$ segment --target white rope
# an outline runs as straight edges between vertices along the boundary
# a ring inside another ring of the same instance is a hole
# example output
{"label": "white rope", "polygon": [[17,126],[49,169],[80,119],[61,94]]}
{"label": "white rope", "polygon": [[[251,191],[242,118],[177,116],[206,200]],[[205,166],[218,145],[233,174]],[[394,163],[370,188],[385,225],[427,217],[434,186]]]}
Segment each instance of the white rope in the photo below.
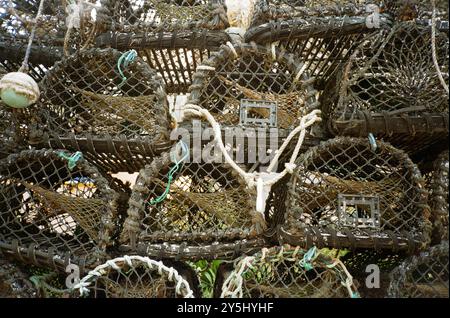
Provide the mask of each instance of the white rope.
{"label": "white rope", "polygon": [[433,8],[432,13],[432,21],[431,30],[432,34],[431,38],[432,52],[432,59],[438,75],[438,77],[443,87],[447,94],[449,94],[449,88],[444,79],[437,60],[436,45],[436,39],[435,41],[436,35],[436,29],[435,31],[436,23],[436,11],[435,0],[432,0],[432,4]]}
{"label": "white rope", "polygon": [[245,270],[252,267],[251,262],[256,258],[253,256],[247,256],[238,262],[239,270],[237,271],[233,271],[230,275],[224,282],[222,286],[222,292],[220,298],[225,298],[229,297],[234,298],[242,298],[243,294],[242,288],[243,284],[243,278],[242,276]]}
{"label": "white rope", "polygon": [[215,67],[204,65],[200,65],[197,67],[197,71],[202,70],[211,71],[215,71],[216,69]]}
{"label": "white rope", "polygon": [[19,72],[27,72],[28,70],[28,62],[32,44],[35,34],[39,19],[41,17],[44,4],[44,0],[41,0],[38,9],[38,11],[34,20],[34,24],[32,28],[28,43],[26,50],[24,59],[21,66],[19,70]]}
{"label": "white rope", "polygon": [[294,78],[293,81],[295,83],[299,81],[300,77],[304,72],[307,68],[307,64],[305,62],[302,67],[301,67],[299,71]]}
{"label": "white rope", "polygon": [[[256,188],[257,194],[256,210],[264,216],[266,200],[270,192],[271,187],[287,174],[292,173],[295,168],[295,162],[306,134],[306,129],[315,123],[321,121],[320,114],[321,110],[314,110],[310,113],[300,119],[300,124],[288,136],[280,148],[276,152],[268,167],[267,172],[257,172],[249,173],[240,168],[231,157],[224,145],[222,139],[221,127],[214,118],[209,111],[197,105],[191,104],[185,104],[183,111],[185,115],[189,113],[195,116],[205,118],[211,126],[213,131],[215,141],[224,156],[226,162],[243,178],[250,189]],[[289,143],[297,133],[300,133],[296,146],[289,162],[285,166],[284,170],[280,173],[272,172],[281,155]]]}
{"label": "white rope", "polygon": [[120,272],[121,267],[116,264],[120,262],[124,262],[131,267],[133,266],[133,260],[146,264],[149,269],[153,269],[156,266],[160,275],[167,272],[169,281],[175,281],[177,282],[175,290],[177,294],[183,295],[182,289],[186,289],[185,298],[193,298],[193,293],[188,282],[180,275],[176,269],[167,266],[161,261],[156,261],[149,258],[136,255],[131,256],[126,255],[110,260],[109,260],[92,270],[75,285],[74,285],[72,289],[78,289],[81,297],[90,293],[88,288],[92,283],[91,279],[102,276],[106,273],[106,269],[111,268]]}

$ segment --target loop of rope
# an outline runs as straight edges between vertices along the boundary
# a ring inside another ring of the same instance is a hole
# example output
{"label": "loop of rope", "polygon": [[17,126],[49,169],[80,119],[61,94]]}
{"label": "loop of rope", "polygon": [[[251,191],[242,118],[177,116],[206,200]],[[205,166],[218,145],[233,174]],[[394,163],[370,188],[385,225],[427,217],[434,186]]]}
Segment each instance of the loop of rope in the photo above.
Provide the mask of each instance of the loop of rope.
{"label": "loop of rope", "polygon": [[301,260],[300,259],[299,265],[303,267],[307,271],[313,269],[312,261],[318,256],[317,249],[315,246],[313,246],[306,252]]}
{"label": "loop of rope", "polygon": [[182,158],[179,160],[176,159],[173,154],[173,152],[171,156],[174,163],[174,166],[169,170],[167,178],[168,179],[166,187],[164,191],[160,196],[155,199],[151,199],[148,203],[148,204],[153,205],[160,203],[165,200],[170,190],[170,187],[172,183],[174,176],[178,171],[180,167],[189,156],[189,150],[186,144],[181,140],[180,141],[177,145],[181,145],[182,151]]}
{"label": "loop of rope", "polygon": [[164,273],[168,273],[168,277],[172,277],[171,282],[174,278],[177,281],[176,292],[181,295],[181,289],[184,288],[186,292],[184,296],[186,298],[193,298],[193,292],[188,282],[179,274],[177,270],[172,267],[165,266],[161,261],[156,261],[149,258],[136,255],[128,256],[130,255],[124,255],[124,256],[109,260],[105,263],[98,266],[92,270],[76,284],[72,288],[72,290],[79,290],[80,296],[89,295],[89,290],[88,288],[92,283],[91,279],[95,277],[99,277],[103,275],[102,273],[106,273],[106,269],[112,267],[114,270],[113,263],[116,267],[118,263],[126,262],[130,267],[133,266],[132,260],[136,260],[143,263],[144,263],[151,269],[156,266],[160,275]]}
{"label": "loop of rope", "polygon": [[83,158],[82,152],[78,151],[73,154],[74,155],[69,156],[63,152],[59,152],[58,155],[59,157],[68,161],[68,167],[70,171],[74,169],[78,161]]}
{"label": "loop of rope", "polygon": [[127,77],[124,74],[122,68],[127,68],[131,62],[132,62],[136,59],[137,55],[137,51],[133,49],[123,53],[120,57],[117,62],[117,67],[122,80],[118,87],[120,87],[127,81]]}

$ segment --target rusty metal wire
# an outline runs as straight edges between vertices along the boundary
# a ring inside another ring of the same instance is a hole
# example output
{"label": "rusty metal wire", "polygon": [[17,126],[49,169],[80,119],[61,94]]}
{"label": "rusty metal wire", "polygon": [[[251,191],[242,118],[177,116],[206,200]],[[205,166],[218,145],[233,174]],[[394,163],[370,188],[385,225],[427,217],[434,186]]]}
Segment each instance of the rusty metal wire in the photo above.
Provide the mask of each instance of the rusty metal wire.
{"label": "rusty metal wire", "polygon": [[108,185],[106,180],[99,174],[98,170],[81,158],[72,164],[62,157],[70,155],[59,151],[43,149],[39,150],[25,150],[19,153],[11,155],[0,162],[0,247],[22,259],[32,263],[58,266],[53,258],[45,260],[45,252],[52,257],[58,257],[61,261],[65,257],[74,258],[72,262],[76,264],[76,258],[82,258],[86,256],[91,259],[100,258],[106,246],[111,244],[110,235],[115,231],[113,221],[116,216],[116,194]]}
{"label": "rusty metal wire", "polygon": [[221,297],[260,298],[335,298],[358,297],[357,290],[350,274],[340,261],[322,253],[314,248],[308,251],[285,245],[265,249],[251,256],[244,256],[234,261],[234,267],[226,279],[218,277],[217,282],[222,282]]}
{"label": "rusty metal wire", "polygon": [[[316,99],[316,92],[312,86],[314,79],[308,76],[303,69],[303,65],[292,56],[275,48],[258,46],[254,43],[248,44],[223,45],[220,51],[214,54],[199,67],[194,75],[187,103],[198,105],[210,111],[218,123],[225,126],[234,126],[240,123],[240,111],[243,100],[250,100],[265,104],[276,104],[276,127],[286,129],[295,127],[298,122],[299,117],[318,107]],[[260,108],[252,107],[248,109],[249,118],[267,119],[272,115],[272,111],[267,108]],[[244,126],[254,127],[256,125],[243,123]]]}
{"label": "rusty metal wire", "polygon": [[106,0],[104,4],[112,14],[112,23],[111,28],[113,31],[128,32],[136,32],[143,31],[145,32],[170,31],[181,29],[187,30],[204,28],[209,29],[223,29],[229,26],[225,8],[222,0],[146,0],[142,1],[136,0]]}
{"label": "rusty metal wire", "polygon": [[352,249],[361,248],[387,249],[396,251],[406,250],[410,253],[417,249],[424,248],[430,241],[431,224],[429,220],[430,208],[427,204],[428,195],[423,178],[418,169],[405,153],[381,141],[377,141],[375,151],[366,139],[338,137],[322,143],[318,146],[310,149],[297,159],[298,166],[290,181],[286,206],[286,218],[280,234],[280,239],[290,244],[305,246],[316,245],[339,248],[348,247]]}
{"label": "rusty metal wire", "polygon": [[66,148],[73,151],[82,150],[87,159],[108,172],[126,171],[131,172],[139,171],[151,158],[160,145],[164,150],[168,142],[168,133],[171,123],[163,82],[160,76],[138,57],[125,66],[120,63],[123,53],[113,49],[89,49],[68,57],[57,63],[41,82],[41,100],[38,105],[49,134],[51,148]]}
{"label": "rusty metal wire", "polygon": [[390,275],[391,279],[391,283],[388,290],[388,296],[392,298],[449,298],[449,248],[448,241],[444,241],[439,245],[434,246],[419,255],[409,258],[398,267],[392,271]]}
{"label": "rusty metal wire", "polygon": [[81,279],[80,284],[82,296],[87,296],[97,298],[178,298],[198,296],[198,279],[193,269],[184,263],[171,261],[155,261],[151,259],[138,256],[126,256],[110,260],[94,269],[86,276]]}

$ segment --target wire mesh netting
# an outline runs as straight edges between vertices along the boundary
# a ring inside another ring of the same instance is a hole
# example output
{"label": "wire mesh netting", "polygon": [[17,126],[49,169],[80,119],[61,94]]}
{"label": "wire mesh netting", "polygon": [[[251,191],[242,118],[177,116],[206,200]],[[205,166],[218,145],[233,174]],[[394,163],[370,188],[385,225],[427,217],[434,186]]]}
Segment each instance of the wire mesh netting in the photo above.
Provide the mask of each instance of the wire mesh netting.
{"label": "wire mesh netting", "polygon": [[[9,249],[13,254],[21,252],[17,247],[28,249],[28,256],[33,263],[37,257],[32,255],[37,251],[61,257],[83,257],[96,250],[100,251],[110,244],[110,235],[114,230],[112,221],[117,213],[113,210],[116,198],[115,192],[110,189],[105,179],[99,174],[97,170],[82,159],[73,162],[73,156],[67,161],[68,154],[63,152],[41,149],[43,150],[25,150],[17,154],[13,154],[0,162],[0,240],[2,248]],[[17,250],[12,249],[15,245]]]}
{"label": "wire mesh netting", "polygon": [[433,230],[432,243],[438,244],[442,239],[448,241],[449,231],[448,225],[449,223],[449,188],[448,190],[449,182],[449,153],[448,150],[440,154],[434,163],[434,169],[430,185],[430,203],[432,214]]}
{"label": "wire mesh netting", "polygon": [[431,227],[429,220],[431,210],[427,204],[428,195],[423,179],[418,169],[405,153],[383,142],[377,142],[375,152],[366,139],[339,137],[322,143],[318,146],[310,149],[297,159],[298,166],[290,181],[286,206],[286,217],[281,233],[281,239],[291,244],[306,245],[316,244],[320,246],[388,249],[413,251],[418,248],[422,248],[429,242]]}
{"label": "wire mesh netting", "polygon": [[[429,26],[425,26],[412,22],[400,22],[390,29],[384,30],[366,38],[357,48],[340,73],[337,86],[331,83],[321,102],[333,133],[356,136],[366,136],[371,133],[392,143],[396,146],[411,152],[415,152],[448,137],[448,96],[439,77],[440,73],[448,86],[448,36],[443,32],[436,31],[435,42],[438,70],[434,64],[432,50],[432,34]],[[435,113],[435,117],[426,113]]]}
{"label": "wire mesh netting", "polygon": [[228,26],[228,22],[225,9],[222,0],[122,0],[106,0],[105,5],[112,14],[112,29],[116,31],[130,32],[143,31],[151,32],[163,30],[170,31],[177,29],[183,29],[187,30],[204,28],[209,29],[223,29]]}
{"label": "wire mesh netting", "polygon": [[191,298],[198,293],[198,280],[193,270],[183,263],[170,261],[156,261],[146,257],[134,256],[126,256],[124,257],[110,260],[94,269],[88,275],[81,279],[81,283],[87,285],[84,289],[80,289],[81,296],[86,296],[98,298]]}
{"label": "wire mesh netting", "polygon": [[[177,166],[172,163],[169,153],[165,153],[140,172],[130,200],[130,206],[121,239],[122,243],[134,245],[134,241],[143,244],[168,243],[179,244],[178,250],[180,258],[184,252],[189,256],[191,247],[195,250],[196,246],[224,243],[229,243],[229,248],[236,249],[242,240],[248,240],[256,238],[261,235],[266,227],[264,216],[255,210],[256,194],[247,189],[244,181],[229,168],[222,164],[190,162],[180,166],[173,178],[171,171]],[[211,249],[211,254],[217,253],[216,249]]]}
{"label": "wire mesh netting", "polygon": [[268,48],[251,44],[241,44],[237,45],[223,45],[220,51],[214,54],[199,67],[194,75],[193,83],[190,89],[191,94],[188,98],[188,102],[205,108],[212,114],[217,122],[225,126],[231,126],[239,124],[252,127],[256,126],[286,128],[291,128],[298,124],[299,117],[318,107],[316,99],[316,92],[312,86],[314,79],[308,76],[303,70],[303,65],[288,54],[281,52],[276,48]]}
{"label": "wire mesh netting", "polygon": [[338,259],[334,259],[318,250],[314,247],[308,251],[295,247],[284,245],[263,250],[251,256],[244,256],[234,261],[234,268],[225,280],[217,278],[219,282],[223,281],[221,288],[221,297],[256,298],[336,298],[357,297],[358,293],[352,277],[343,264]]}
{"label": "wire mesh netting", "polygon": [[133,172],[139,170],[151,159],[153,152],[158,150],[156,144],[164,144],[168,139],[168,130],[171,124],[162,79],[139,58],[125,62],[127,56],[113,49],[92,49],[79,52],[57,63],[41,83],[42,91],[40,107],[52,140],[50,144],[54,147],[62,147],[74,150],[82,150],[90,161],[110,172],[125,171]]}
{"label": "wire mesh netting", "polygon": [[181,30],[180,31],[151,33],[109,33],[99,36],[96,40],[97,46],[102,47],[109,46],[116,49],[121,50],[135,49],[140,57],[153,69],[155,69],[162,77],[168,94],[186,94],[191,83],[193,75],[197,67],[204,60],[210,57],[212,51],[217,51],[221,44],[225,43],[229,40],[229,36],[224,32],[202,30],[204,31]]}
{"label": "wire mesh netting", "polygon": [[418,255],[408,259],[397,268],[392,271],[391,276],[391,283],[388,292],[388,297],[401,298],[449,298],[449,249],[448,240],[438,245],[432,247]]}

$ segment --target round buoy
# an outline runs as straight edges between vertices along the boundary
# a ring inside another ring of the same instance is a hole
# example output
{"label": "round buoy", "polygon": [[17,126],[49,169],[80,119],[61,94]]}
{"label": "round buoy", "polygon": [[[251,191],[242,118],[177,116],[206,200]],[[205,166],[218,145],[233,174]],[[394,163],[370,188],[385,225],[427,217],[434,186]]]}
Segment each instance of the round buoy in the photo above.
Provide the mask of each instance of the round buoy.
{"label": "round buoy", "polygon": [[23,108],[27,107],[36,102],[39,97],[40,93],[39,88],[37,84],[32,77],[24,73],[20,72],[12,72],[3,76],[0,81],[0,96],[3,102],[7,105],[14,108]]}

